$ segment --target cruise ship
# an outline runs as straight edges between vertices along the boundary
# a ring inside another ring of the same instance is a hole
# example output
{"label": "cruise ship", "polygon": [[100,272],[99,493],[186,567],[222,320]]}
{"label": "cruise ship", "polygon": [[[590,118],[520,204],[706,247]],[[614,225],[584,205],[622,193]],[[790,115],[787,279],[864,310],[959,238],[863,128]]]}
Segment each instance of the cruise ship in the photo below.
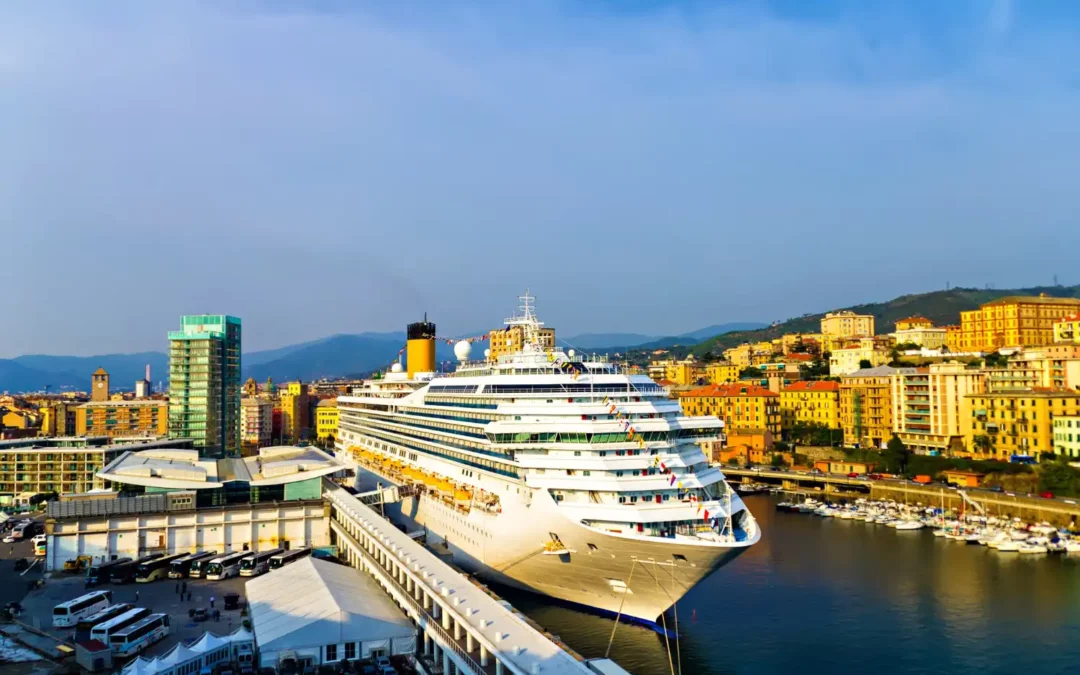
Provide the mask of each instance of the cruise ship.
{"label": "cruise ship", "polygon": [[699,443],[721,439],[724,422],[714,417],[687,417],[665,389],[645,375],[632,374],[610,361],[557,348],[535,313],[532,296],[524,295],[518,313],[506,321],[516,338],[514,351],[470,361],[471,343],[459,340],[453,347],[459,362],[454,372],[434,373],[434,326],[426,321],[409,326],[406,369],[396,362],[387,373],[337,399],[340,416],[336,451],[340,459],[351,463],[368,482],[411,486],[389,516],[427,532],[428,542],[451,553],[455,564],[476,576],[650,624],[692,587],[756,543],[761,535],[756,521],[718,467],[710,466]]}

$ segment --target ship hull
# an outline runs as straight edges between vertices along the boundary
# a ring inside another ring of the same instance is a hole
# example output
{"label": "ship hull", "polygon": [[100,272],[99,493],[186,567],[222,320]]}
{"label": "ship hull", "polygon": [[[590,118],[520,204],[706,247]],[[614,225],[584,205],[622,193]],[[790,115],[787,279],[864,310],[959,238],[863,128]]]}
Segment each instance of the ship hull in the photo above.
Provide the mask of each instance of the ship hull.
{"label": "ship hull", "polygon": [[[464,512],[431,495],[415,496],[386,507],[386,516],[408,527],[427,529],[429,543],[442,544],[451,553],[455,564],[480,578],[612,614],[651,623],[705,577],[736,558],[752,544],[756,539],[727,546],[682,544],[607,533],[573,522],[544,494],[518,499],[502,498],[502,513]],[[357,466],[357,488],[364,492],[390,480]],[[544,546],[554,538],[563,543],[565,554],[544,553]],[[536,494],[544,491],[519,488]]]}

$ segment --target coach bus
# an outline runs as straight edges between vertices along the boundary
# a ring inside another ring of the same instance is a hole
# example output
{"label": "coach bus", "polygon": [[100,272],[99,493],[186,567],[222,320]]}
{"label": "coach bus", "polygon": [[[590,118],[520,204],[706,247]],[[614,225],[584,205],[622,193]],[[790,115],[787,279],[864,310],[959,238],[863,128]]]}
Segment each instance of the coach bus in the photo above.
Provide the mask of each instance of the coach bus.
{"label": "coach bus", "polygon": [[138,622],[110,635],[109,645],[115,655],[122,656],[141,652],[147,647],[169,635],[169,616],[165,614],[152,614]]}
{"label": "coach bus", "polygon": [[239,572],[240,576],[250,577],[260,575],[268,571],[269,561],[275,556],[283,552],[284,548],[276,548],[271,550],[255,553],[244,559],[241,563]]}
{"label": "coach bus", "polygon": [[111,583],[116,584],[121,584],[132,583],[135,579],[136,573],[140,566],[162,557],[161,552],[144,556],[138,559],[116,567],[112,571],[110,578]]}
{"label": "coach bus", "polygon": [[288,550],[280,553],[270,559],[268,566],[270,570],[274,570],[311,554],[311,548],[300,548],[302,549]]}
{"label": "coach bus", "polygon": [[91,629],[91,639],[100,641],[105,644],[109,644],[110,637],[115,634],[150,616],[150,610],[146,608],[134,608],[104,623],[99,624]]}
{"label": "coach bus", "polygon": [[165,578],[168,574],[172,562],[186,556],[183,552],[159,557],[153,560],[138,565],[135,574],[135,583],[146,583]]}
{"label": "coach bus", "polygon": [[102,563],[98,565],[91,565],[86,576],[86,581],[87,585],[92,586],[108,582],[113,571],[117,568],[131,562],[130,558],[124,557],[111,561]]}
{"label": "coach bus", "polygon": [[75,627],[75,633],[74,642],[81,642],[90,639],[91,632],[94,627],[117,617],[133,608],[133,605],[125,603],[120,603],[109,606],[98,612],[79,620]]}
{"label": "coach bus", "polygon": [[79,620],[105,609],[111,602],[112,595],[111,591],[94,591],[54,607],[53,614],[53,627],[67,627],[76,625]]}
{"label": "coach bus", "polygon": [[207,551],[205,552],[188,554],[178,559],[172,561],[168,575],[169,579],[180,579],[188,577],[194,565],[199,562],[204,560],[208,562],[217,556],[216,551]]}
{"label": "coach bus", "polygon": [[208,580],[221,580],[230,578],[239,575],[241,561],[252,554],[247,551],[239,551],[213,559],[205,568],[205,578]]}

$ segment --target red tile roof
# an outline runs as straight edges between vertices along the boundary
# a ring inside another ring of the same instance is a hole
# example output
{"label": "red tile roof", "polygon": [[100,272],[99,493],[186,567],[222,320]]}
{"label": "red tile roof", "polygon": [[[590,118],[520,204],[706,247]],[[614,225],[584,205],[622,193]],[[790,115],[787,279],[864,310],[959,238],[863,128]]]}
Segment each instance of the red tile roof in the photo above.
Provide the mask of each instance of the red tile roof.
{"label": "red tile roof", "polygon": [[686,397],[778,397],[777,393],[759,385],[740,383],[729,383],[727,384],[713,384],[690,391],[682,396]]}
{"label": "red tile roof", "polygon": [[785,360],[790,361],[797,361],[808,362],[813,360],[814,356],[810,354],[802,353],[795,353],[793,352],[784,357]]}
{"label": "red tile roof", "polygon": [[787,392],[839,392],[839,383],[834,381],[798,381],[781,390]]}

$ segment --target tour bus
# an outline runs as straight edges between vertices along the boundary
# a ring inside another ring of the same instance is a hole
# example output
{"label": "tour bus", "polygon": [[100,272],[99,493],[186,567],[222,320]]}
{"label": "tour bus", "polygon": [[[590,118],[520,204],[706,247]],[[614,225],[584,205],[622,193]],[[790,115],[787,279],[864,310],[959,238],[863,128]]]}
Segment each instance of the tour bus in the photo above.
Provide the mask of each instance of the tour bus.
{"label": "tour bus", "polygon": [[240,567],[239,574],[246,577],[257,576],[262,574],[268,571],[269,561],[275,556],[283,552],[284,548],[276,548],[271,550],[254,553],[242,561]]}
{"label": "tour bus", "polygon": [[56,606],[53,612],[53,627],[68,627],[76,625],[80,619],[100,611],[108,606],[111,602],[112,595],[111,591],[95,591]]}
{"label": "tour bus", "polygon": [[34,554],[36,556],[45,556],[47,551],[47,536],[44,534],[40,534],[33,537],[32,541]]}
{"label": "tour bus", "polygon": [[121,566],[131,562],[130,558],[124,557],[118,559],[96,565],[91,565],[86,576],[86,582],[88,586],[92,586],[108,582],[110,578],[112,571]]}
{"label": "tour bus", "polygon": [[152,614],[137,623],[129,626],[120,631],[114,632],[109,636],[109,645],[115,655],[122,656],[141,652],[147,647],[169,635],[169,614]]}
{"label": "tour bus", "polygon": [[177,553],[159,557],[139,565],[138,566],[135,573],[135,583],[146,583],[161,579],[167,576],[173,562],[188,555],[183,553]]}
{"label": "tour bus", "polygon": [[96,626],[117,617],[133,608],[133,605],[125,603],[110,605],[110,606],[96,613],[82,619],[76,624],[74,642],[80,642],[90,640],[91,630]]}
{"label": "tour bus", "polygon": [[187,577],[194,568],[197,563],[204,561],[208,562],[217,556],[216,551],[205,552],[189,554],[172,561],[168,575],[169,579],[181,579]]}
{"label": "tour bus", "polygon": [[91,639],[100,641],[105,644],[109,644],[110,638],[115,634],[150,616],[150,610],[146,608],[132,608],[126,612],[105,622],[96,626],[91,629]]}
{"label": "tour bus", "polygon": [[214,556],[197,560],[191,563],[188,572],[188,576],[191,578],[201,578],[205,576],[206,570],[210,563],[218,557],[216,554]]}
{"label": "tour bus", "polygon": [[116,584],[121,584],[132,583],[135,579],[136,573],[140,566],[162,557],[161,552],[144,556],[138,559],[116,567],[112,571],[110,578],[111,583]]}
{"label": "tour bus", "polygon": [[238,575],[240,567],[241,561],[252,554],[248,551],[238,551],[214,559],[206,566],[204,577],[208,580],[221,580],[230,578]]}
{"label": "tour bus", "polygon": [[300,548],[302,549],[288,550],[276,555],[270,559],[268,566],[270,570],[274,570],[311,554],[311,548]]}

